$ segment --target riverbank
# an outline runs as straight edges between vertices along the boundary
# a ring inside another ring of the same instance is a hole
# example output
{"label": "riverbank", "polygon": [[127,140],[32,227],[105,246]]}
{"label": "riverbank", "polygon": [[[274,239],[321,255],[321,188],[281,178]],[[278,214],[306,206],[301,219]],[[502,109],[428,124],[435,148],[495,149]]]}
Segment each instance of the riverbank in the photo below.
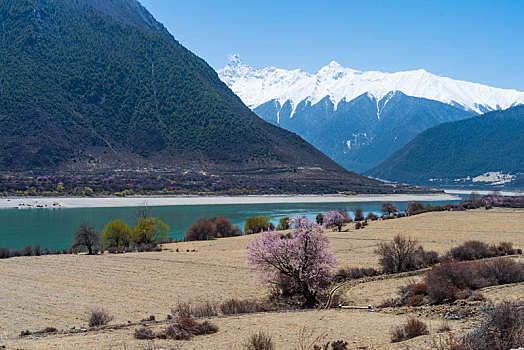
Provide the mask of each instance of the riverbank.
{"label": "riverbank", "polygon": [[8,197],[0,198],[0,209],[11,208],[92,208],[119,207],[134,207],[146,204],[151,207],[162,206],[195,205],[245,204],[305,203],[318,203],[373,202],[420,201],[433,201],[460,200],[460,197],[450,194],[440,193],[438,194],[397,194],[355,195],[294,195],[290,196],[284,195],[240,196],[184,196],[162,197]]}

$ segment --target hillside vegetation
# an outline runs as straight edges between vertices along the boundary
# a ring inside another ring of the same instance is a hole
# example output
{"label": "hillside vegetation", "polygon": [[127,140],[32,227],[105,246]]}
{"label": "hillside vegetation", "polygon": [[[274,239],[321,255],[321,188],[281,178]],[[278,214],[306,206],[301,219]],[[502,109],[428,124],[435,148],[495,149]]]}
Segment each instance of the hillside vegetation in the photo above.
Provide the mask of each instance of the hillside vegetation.
{"label": "hillside vegetation", "polygon": [[[488,172],[498,172],[514,176],[513,180],[505,186],[520,188],[524,185],[522,173],[524,168],[524,106],[518,106],[502,111],[497,111],[460,121],[442,124],[425,131],[377,167],[367,173],[372,176],[393,181],[421,184],[436,183],[446,185],[458,183],[455,179],[473,178]],[[430,183],[429,179],[437,179]]]}
{"label": "hillside vegetation", "polygon": [[[252,113],[219,79],[216,73],[202,60],[182,46],[135,0],[0,0],[0,21],[2,25],[0,37],[0,124],[0,170],[15,172],[33,171],[39,174],[54,175],[58,172],[100,173],[118,171],[135,171],[154,168],[174,172],[173,182],[185,182],[177,177],[186,169],[225,174],[246,174],[263,169],[271,174],[292,173],[294,180],[317,184],[331,182],[330,192],[349,188],[388,191],[380,183],[347,172],[298,136],[265,122]],[[321,173],[312,175],[299,170],[310,167],[321,168]]]}

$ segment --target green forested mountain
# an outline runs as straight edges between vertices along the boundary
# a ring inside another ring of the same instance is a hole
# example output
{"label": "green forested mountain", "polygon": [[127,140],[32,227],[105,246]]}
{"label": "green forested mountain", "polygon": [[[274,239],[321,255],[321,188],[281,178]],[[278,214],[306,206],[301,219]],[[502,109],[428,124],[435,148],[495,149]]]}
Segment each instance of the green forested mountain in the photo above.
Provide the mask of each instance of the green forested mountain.
{"label": "green forested mountain", "polygon": [[[88,172],[158,168],[176,172],[191,166],[199,171],[225,174],[257,172],[259,168],[271,173],[293,172],[292,181],[331,181],[338,188],[363,188],[385,190],[380,183],[346,171],[296,135],[269,124],[254,115],[219,79],[215,72],[202,60],[183,47],[135,0],[0,0],[0,171],[68,172]],[[312,177],[311,172],[296,169],[323,168]]]}
{"label": "green forested mountain", "polygon": [[[377,167],[367,173],[372,176],[393,181],[421,184],[429,184],[446,186],[469,185],[481,186],[494,184],[509,187],[524,188],[524,106],[518,106],[502,111],[497,111],[460,121],[445,123],[426,130],[405,146]],[[480,178],[474,178],[489,172],[498,173],[499,181],[495,175],[490,181]]]}

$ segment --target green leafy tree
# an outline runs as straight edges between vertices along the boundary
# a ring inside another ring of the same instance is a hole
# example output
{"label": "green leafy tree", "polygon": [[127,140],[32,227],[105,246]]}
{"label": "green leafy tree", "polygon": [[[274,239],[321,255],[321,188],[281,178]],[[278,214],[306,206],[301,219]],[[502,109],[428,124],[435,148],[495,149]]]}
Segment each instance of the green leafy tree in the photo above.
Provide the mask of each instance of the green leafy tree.
{"label": "green leafy tree", "polygon": [[157,218],[152,217],[150,218],[139,218],[137,226],[134,227],[132,231],[133,241],[136,245],[145,244],[157,243],[166,239],[170,228],[163,222]]}
{"label": "green leafy tree", "polygon": [[259,216],[247,219],[244,226],[244,230],[245,234],[250,234],[259,233],[259,232],[272,230],[274,229],[274,225],[270,222],[270,217],[264,216]]}
{"label": "green leafy tree", "polygon": [[289,229],[289,222],[290,218],[288,217],[283,217],[285,218],[280,219],[279,223],[276,229],[279,230],[285,230]]}
{"label": "green leafy tree", "polygon": [[116,220],[107,224],[102,231],[101,234],[102,243],[104,247],[129,247],[132,240],[133,232],[131,228],[125,221],[121,220]]}

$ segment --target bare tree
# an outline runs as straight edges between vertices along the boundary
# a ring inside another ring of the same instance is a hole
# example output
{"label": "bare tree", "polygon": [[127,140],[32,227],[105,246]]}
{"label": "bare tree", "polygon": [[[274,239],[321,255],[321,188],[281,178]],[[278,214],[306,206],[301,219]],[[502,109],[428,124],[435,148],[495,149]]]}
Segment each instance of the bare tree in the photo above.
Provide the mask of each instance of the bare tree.
{"label": "bare tree", "polygon": [[137,221],[142,218],[142,219],[146,219],[150,217],[152,209],[152,208],[147,201],[143,201],[139,206],[135,208],[133,212],[135,217]]}
{"label": "bare tree", "polygon": [[417,246],[417,242],[408,238],[406,238],[400,235],[396,235],[391,243],[380,243],[375,252],[380,256],[380,263],[386,273],[398,273],[412,269],[415,264]]}
{"label": "bare tree", "polygon": [[96,230],[94,226],[87,223],[82,223],[76,230],[74,234],[74,238],[71,247],[74,248],[78,248],[83,247],[87,249],[89,255],[93,255],[93,248],[97,246],[100,242],[100,234]]}

